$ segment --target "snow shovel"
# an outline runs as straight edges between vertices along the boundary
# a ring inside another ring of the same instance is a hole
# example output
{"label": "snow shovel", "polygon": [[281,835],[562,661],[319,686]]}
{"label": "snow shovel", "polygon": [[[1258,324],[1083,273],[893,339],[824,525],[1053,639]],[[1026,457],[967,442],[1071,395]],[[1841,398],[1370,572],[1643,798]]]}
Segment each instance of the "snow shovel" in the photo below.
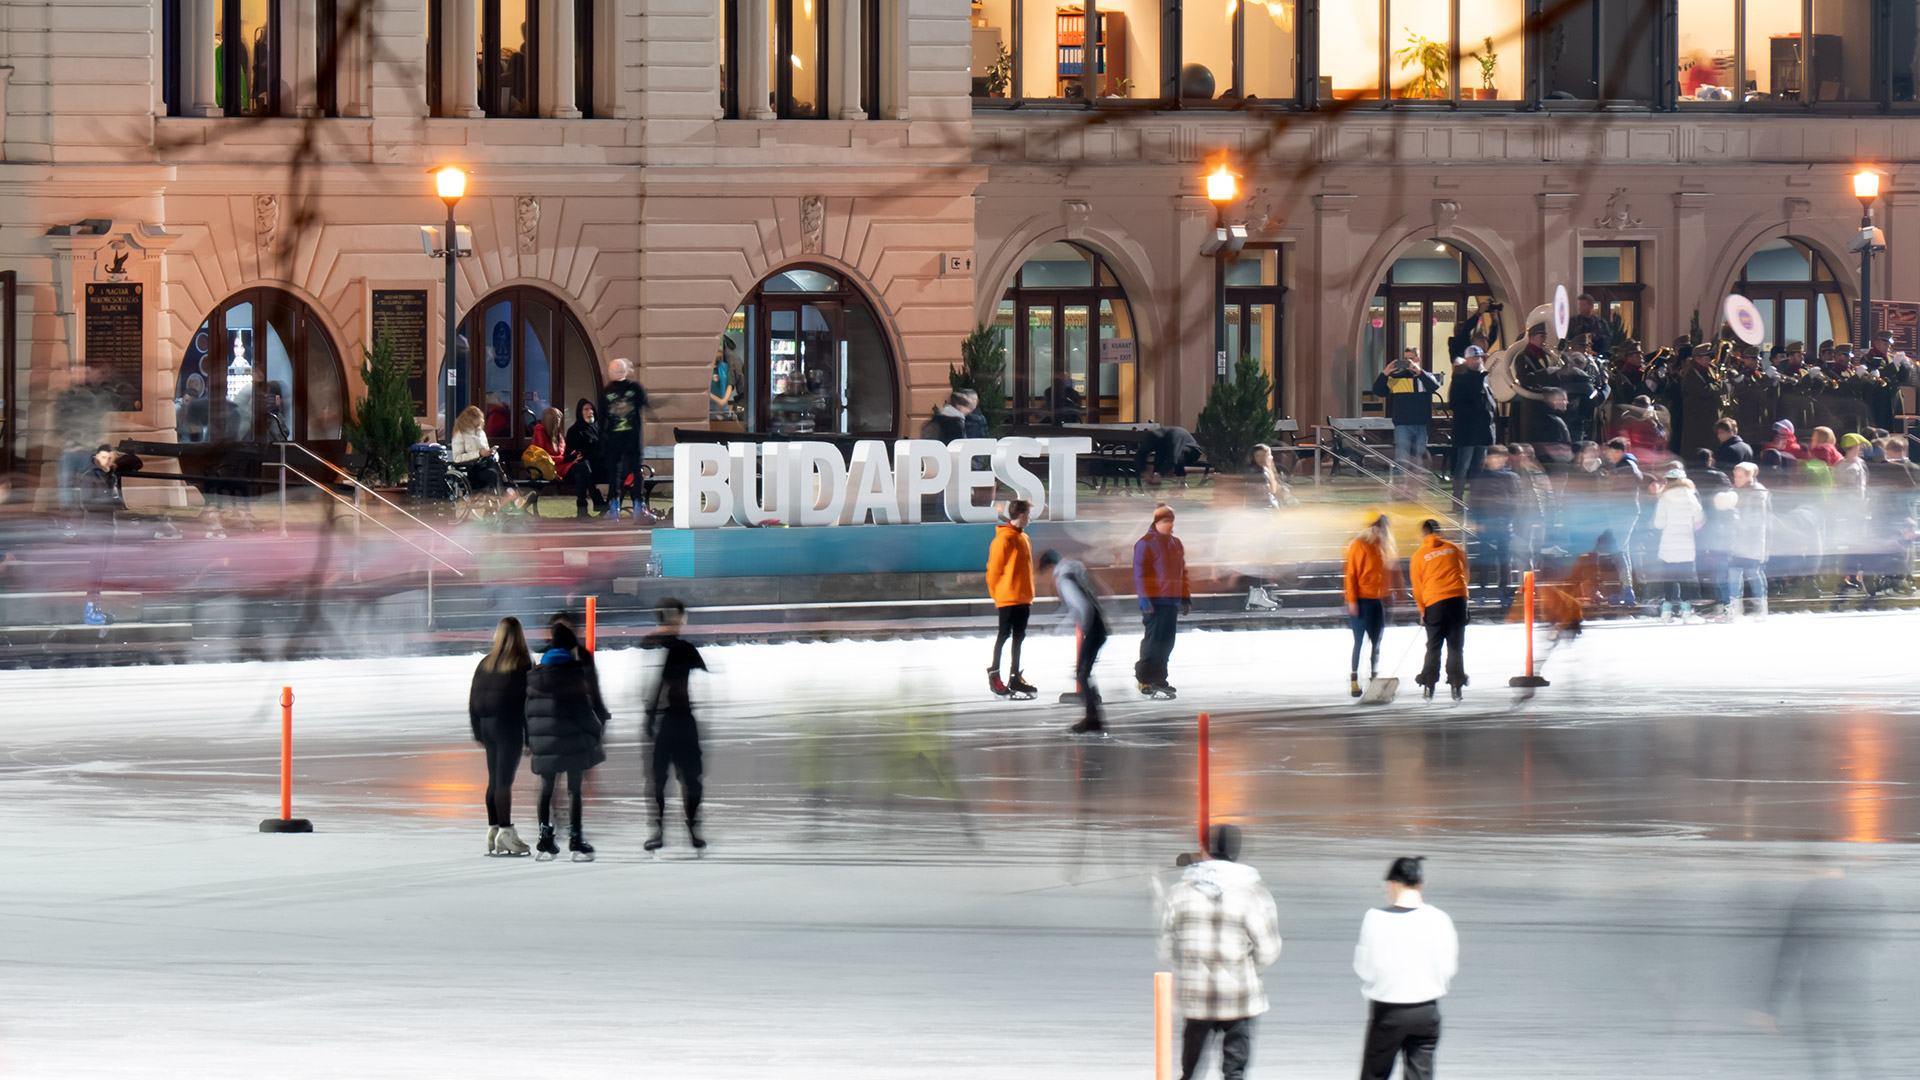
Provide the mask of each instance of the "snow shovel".
{"label": "snow shovel", "polygon": [[[1397,689],[1400,679],[1396,676],[1383,677],[1375,676],[1369,679],[1367,686],[1358,703],[1364,705],[1383,705],[1392,703],[1397,693]],[[1414,644],[1418,642],[1420,636],[1417,631],[1411,639],[1407,648],[1391,670],[1398,671],[1403,665]]]}

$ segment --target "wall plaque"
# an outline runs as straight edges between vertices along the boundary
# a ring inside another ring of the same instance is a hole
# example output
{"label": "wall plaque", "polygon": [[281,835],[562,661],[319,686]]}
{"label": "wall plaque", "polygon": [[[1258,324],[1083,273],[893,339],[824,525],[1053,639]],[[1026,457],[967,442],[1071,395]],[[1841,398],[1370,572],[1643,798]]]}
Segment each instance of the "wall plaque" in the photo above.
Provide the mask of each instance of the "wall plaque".
{"label": "wall plaque", "polygon": [[104,389],[110,396],[114,412],[141,411],[145,376],[143,285],[137,282],[88,283],[85,288],[84,323],[85,368],[88,384]]}
{"label": "wall plaque", "polygon": [[371,295],[371,337],[375,342],[384,335],[393,342],[395,362],[407,373],[407,381],[416,416],[427,415],[428,326],[429,318],[428,291],[423,289],[374,289]]}

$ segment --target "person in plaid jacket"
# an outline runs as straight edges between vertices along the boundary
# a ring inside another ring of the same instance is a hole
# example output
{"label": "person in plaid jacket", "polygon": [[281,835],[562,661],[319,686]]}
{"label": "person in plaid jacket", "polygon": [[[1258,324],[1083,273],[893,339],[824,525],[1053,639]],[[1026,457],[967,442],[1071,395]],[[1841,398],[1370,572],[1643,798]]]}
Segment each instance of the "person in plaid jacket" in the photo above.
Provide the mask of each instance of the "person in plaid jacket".
{"label": "person in plaid jacket", "polygon": [[1235,825],[1214,826],[1209,838],[1210,858],[1190,865],[1169,894],[1161,931],[1161,955],[1177,964],[1177,995],[1185,1022],[1182,1040],[1182,1080],[1195,1076],[1209,1036],[1217,1030],[1221,1035],[1224,1080],[1242,1080],[1250,1057],[1253,1019],[1269,1009],[1258,970],[1277,961],[1282,947],[1274,901],[1255,869],[1235,861],[1240,851],[1240,831]]}

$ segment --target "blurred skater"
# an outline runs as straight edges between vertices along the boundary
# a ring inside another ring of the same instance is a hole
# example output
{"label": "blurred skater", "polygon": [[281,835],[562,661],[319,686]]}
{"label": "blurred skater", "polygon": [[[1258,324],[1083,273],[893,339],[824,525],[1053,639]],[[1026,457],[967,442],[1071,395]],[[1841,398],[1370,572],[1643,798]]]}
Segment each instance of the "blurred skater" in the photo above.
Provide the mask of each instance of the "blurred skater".
{"label": "blurred skater", "polygon": [[642,641],[642,648],[664,650],[664,659],[660,676],[647,700],[644,729],[653,809],[651,834],[642,846],[650,853],[664,846],[665,791],[670,771],[678,773],[690,841],[696,852],[708,846],[698,830],[703,787],[703,760],[697,725],[691,705],[688,683],[693,670],[708,670],[699,651],[679,634],[686,621],[686,606],[678,598],[666,597],[655,606],[660,629]]}
{"label": "blurred skater", "polygon": [[527,736],[526,716],[528,670],[533,666],[521,622],[508,616],[497,624],[491,649],[476,667],[470,690],[469,712],[474,738],[484,746],[488,773],[485,800],[489,824],[486,855],[526,856],[530,850],[518,836],[511,819],[512,786]]}
{"label": "blurred skater", "polygon": [[[1027,500],[1013,499],[1007,505],[1008,520],[999,526],[991,543],[986,566],[986,581],[998,615],[998,627],[992,650],[992,660],[989,670],[989,689],[997,696],[1033,697],[1038,690],[1024,679],[1021,668],[1021,655],[1034,597],[1034,575],[1030,540],[1024,531],[1030,521],[1031,505]],[[1010,678],[1003,683],[1000,672],[1003,649],[1010,637],[1012,641]]]}
{"label": "blurred skater", "polygon": [[1439,522],[1429,518],[1421,524],[1422,543],[1410,561],[1410,581],[1413,598],[1428,636],[1423,667],[1416,681],[1422,687],[1424,700],[1432,700],[1439,677],[1442,645],[1447,651],[1447,678],[1453,700],[1459,701],[1467,681],[1463,658],[1464,632],[1468,621],[1466,556],[1460,547],[1439,536]]}
{"label": "blurred skater", "polygon": [[1185,1020],[1181,1048],[1181,1080],[1189,1080],[1199,1074],[1201,1058],[1212,1033],[1220,1033],[1224,1080],[1241,1080],[1246,1075],[1255,1018],[1270,1008],[1258,971],[1278,960],[1282,949],[1276,907],[1257,870],[1238,862],[1242,837],[1236,825],[1216,825],[1210,831],[1208,858],[1188,866],[1168,897],[1160,935],[1160,954],[1177,966],[1176,984],[1180,1010]]}
{"label": "blurred skater", "polygon": [[1135,544],[1133,568],[1136,591],[1146,627],[1135,672],[1138,688],[1143,695],[1172,698],[1177,692],[1168,682],[1168,661],[1174,645],[1178,617],[1191,612],[1191,594],[1181,541],[1173,536],[1175,511],[1164,503],[1155,509],[1149,531]]}
{"label": "blurred skater", "polygon": [[1458,967],[1458,939],[1453,923],[1444,912],[1423,902],[1424,860],[1415,856],[1395,859],[1385,877],[1389,906],[1370,909],[1364,916],[1353,964],[1370,1007],[1359,1080],[1388,1080],[1397,1059],[1403,1059],[1402,1080],[1430,1080],[1434,1075],[1434,1057],[1441,1031],[1438,999],[1445,995]]}
{"label": "blurred skater", "polygon": [[550,811],[558,776],[566,775],[570,800],[570,846],[575,861],[591,861],[595,850],[582,837],[582,785],[585,772],[605,760],[601,741],[610,714],[604,705],[594,668],[587,662],[573,629],[565,622],[555,622],[550,628],[550,646],[528,673],[526,716],[528,743],[532,753],[531,771],[542,778],[537,809],[542,833],[536,846],[541,861],[552,859],[558,852]]}
{"label": "blurred skater", "polygon": [[1105,731],[1099,692],[1092,680],[1092,673],[1098,654],[1108,637],[1108,630],[1086,567],[1081,560],[1063,558],[1056,550],[1046,550],[1039,559],[1040,569],[1051,569],[1056,592],[1062,604],[1073,618],[1079,637],[1075,668],[1076,688],[1085,709],[1084,718],[1069,729],[1076,733],[1092,733]]}
{"label": "blurred skater", "polygon": [[1385,624],[1385,609],[1392,588],[1393,569],[1397,561],[1386,515],[1381,514],[1351,540],[1346,551],[1343,579],[1346,603],[1353,640],[1349,677],[1351,697],[1361,697],[1363,692],[1358,676],[1362,640],[1371,639],[1370,678],[1377,678],[1381,643]]}
{"label": "blurred skater", "polygon": [[1884,1074],[1889,1062],[1877,1047],[1877,1027],[1873,1014],[1876,995],[1874,953],[1888,944],[1885,903],[1876,887],[1848,875],[1843,864],[1821,864],[1816,880],[1801,891],[1790,911],[1778,954],[1767,1013],[1761,1016],[1763,1029],[1779,1035],[1778,1019],[1792,1001],[1798,1003],[1798,1032],[1805,1042],[1812,1076],[1847,1075],[1843,1060],[1851,1061],[1851,1071],[1862,1077]]}

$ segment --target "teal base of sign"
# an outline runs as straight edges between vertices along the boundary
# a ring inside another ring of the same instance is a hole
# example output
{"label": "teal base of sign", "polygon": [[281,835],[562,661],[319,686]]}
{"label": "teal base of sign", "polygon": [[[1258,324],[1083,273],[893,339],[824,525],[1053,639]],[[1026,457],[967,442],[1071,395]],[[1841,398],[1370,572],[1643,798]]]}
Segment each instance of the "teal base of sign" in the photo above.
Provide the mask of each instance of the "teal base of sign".
{"label": "teal base of sign", "polygon": [[664,577],[687,578],[899,573],[982,572],[996,524],[959,524],[942,522],[917,525],[881,525],[793,528],[654,529],[650,537]]}

